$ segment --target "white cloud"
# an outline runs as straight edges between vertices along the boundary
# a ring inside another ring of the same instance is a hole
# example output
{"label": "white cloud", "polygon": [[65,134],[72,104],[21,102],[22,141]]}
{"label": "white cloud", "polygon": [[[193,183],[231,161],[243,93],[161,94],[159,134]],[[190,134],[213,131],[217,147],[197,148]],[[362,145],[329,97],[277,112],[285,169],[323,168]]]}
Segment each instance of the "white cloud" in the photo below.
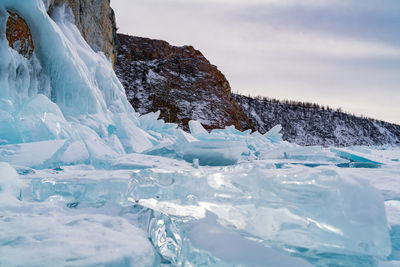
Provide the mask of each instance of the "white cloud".
{"label": "white cloud", "polygon": [[324,6],[339,5],[343,5],[347,2],[339,0],[328,0],[330,1],[324,0],[174,0],[162,0],[167,1],[186,3],[192,3],[213,4],[217,4],[240,5],[244,6],[255,5],[263,5],[284,6]]}

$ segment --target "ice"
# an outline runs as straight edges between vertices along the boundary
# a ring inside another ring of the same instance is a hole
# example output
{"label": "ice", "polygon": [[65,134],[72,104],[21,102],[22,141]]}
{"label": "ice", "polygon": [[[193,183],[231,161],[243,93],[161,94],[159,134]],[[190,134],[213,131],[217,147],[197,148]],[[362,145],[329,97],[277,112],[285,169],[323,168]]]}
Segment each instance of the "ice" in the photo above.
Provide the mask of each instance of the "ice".
{"label": "ice", "polygon": [[247,266],[294,266],[313,266],[305,260],[288,256],[281,253],[273,249],[268,248],[254,241],[252,241],[243,237],[234,231],[228,230],[217,223],[215,215],[208,213],[206,218],[198,221],[189,227],[188,237],[199,247],[210,251],[215,255],[230,262],[245,264]]}
{"label": "ice", "polygon": [[365,166],[375,167],[379,167],[383,163],[369,159],[370,155],[368,156],[369,155],[366,156],[359,152],[341,148],[342,149],[336,148],[331,148],[332,152],[337,154],[339,157],[350,160],[350,162],[354,163],[358,163],[365,164]]}
{"label": "ice", "polygon": [[[294,165],[287,168],[277,169],[265,162],[242,163],[227,167],[194,167],[185,161],[141,154],[130,154],[114,160],[113,170],[101,170],[86,165],[64,166],[60,168],[28,172],[22,177],[31,183],[29,188],[22,189],[21,200],[22,208],[16,210],[4,204],[0,207],[3,218],[18,217],[9,222],[7,228],[10,234],[0,233],[0,239],[11,242],[22,235],[30,238],[20,239],[12,246],[12,250],[2,250],[10,255],[33,245],[30,240],[42,235],[46,242],[38,253],[52,253],[57,250],[56,242],[66,243],[63,254],[53,255],[49,260],[63,263],[67,258],[76,260],[76,265],[83,265],[112,263],[129,266],[136,261],[156,262],[154,266],[159,266],[160,262],[169,262],[175,265],[191,264],[197,266],[204,262],[209,266],[230,266],[237,263],[246,266],[262,266],[266,263],[276,266],[289,266],[293,265],[308,266],[308,262],[317,266],[342,263],[346,266],[367,266],[390,255],[397,257],[391,251],[388,224],[397,224],[397,201],[386,202],[387,216],[380,192],[367,183],[359,169],[340,169],[334,165],[314,168]],[[150,246],[155,252],[148,251],[149,258],[131,252],[123,236],[130,237],[133,248],[137,245]],[[85,236],[83,247],[88,249],[75,252],[77,235]],[[94,258],[91,251],[93,244],[97,244],[105,257]],[[78,233],[65,240],[63,233],[69,229],[66,224]],[[40,222],[51,230],[45,235],[36,225]],[[117,253],[110,253],[112,246],[124,248]],[[19,232],[22,222],[31,226]],[[25,265],[23,261],[10,256],[15,262]],[[392,232],[392,243],[395,238],[396,232]],[[97,231],[106,233],[103,238]],[[50,261],[37,259],[45,264]],[[71,257],[78,252],[79,258]],[[122,264],[128,253],[128,260]],[[331,255],[326,260],[323,255]]]}
{"label": "ice", "polygon": [[392,252],[389,258],[392,260],[396,260],[400,261],[400,201],[398,200],[387,200],[389,201],[385,201],[386,212],[391,229]]}
{"label": "ice", "polygon": [[379,263],[379,267],[396,267],[400,266],[400,261],[391,261],[389,262],[381,262]]}
{"label": "ice", "polygon": [[20,179],[15,169],[8,164],[9,163],[0,162],[0,200],[3,205],[11,202],[15,202],[17,198],[21,198],[21,189],[27,185]]}
{"label": "ice", "polygon": [[[0,230],[0,265],[11,266],[213,266],[359,266],[396,265],[400,259],[399,247],[400,151],[398,147],[361,147],[341,148],[303,147],[282,141],[281,126],[276,126],[265,134],[238,131],[234,126],[208,131],[197,121],[189,121],[190,133],[177,129],[177,125],[158,120],[159,112],[139,116],[130,105],[110,63],[102,53],[95,53],[86,43],[75,26],[71,12],[65,5],[55,9],[49,18],[41,0],[0,0]],[[36,50],[29,61],[9,47],[5,37],[6,10],[15,11],[26,20],[33,34]]]}
{"label": "ice", "polygon": [[[73,17],[69,10],[64,7],[54,10],[53,20],[49,18],[41,1],[0,1],[0,7],[16,11],[26,20],[31,30],[35,44],[35,55],[33,60],[27,60],[8,47],[3,33],[1,39],[2,67],[2,94],[0,98],[0,121],[2,131],[6,131],[1,134],[3,142],[11,143],[33,142],[56,139],[70,139],[86,141],[88,133],[104,140],[105,144],[114,149],[116,141],[122,144],[124,149],[117,148],[116,154],[135,151],[140,152],[151,147],[153,143],[149,134],[139,128],[138,116],[130,105],[126,98],[124,90],[114,73],[110,64],[103,55],[93,52],[83,39],[73,23]],[[6,15],[3,11],[1,28],[4,27]],[[116,129],[113,133],[109,133],[110,126]],[[118,141],[113,138],[114,133],[118,137]],[[93,157],[97,157],[98,153],[94,153]],[[104,156],[100,152],[100,159]]]}
{"label": "ice", "polygon": [[400,200],[389,200],[385,202],[385,203],[388,219],[389,224],[393,226],[397,226],[396,225],[400,226]]}
{"label": "ice", "polygon": [[[238,166],[233,169],[190,172],[152,172],[146,171],[134,174],[134,185],[130,192],[132,199],[145,206],[175,216],[192,216],[198,218],[208,209],[217,215],[222,225],[236,229],[274,244],[285,244],[294,247],[301,247],[328,253],[356,253],[384,257],[390,253],[390,242],[384,205],[380,193],[365,182],[341,177],[332,170],[274,170],[255,167],[251,166]],[[157,204],[153,203],[147,199],[157,200]],[[186,215],[178,212],[188,211]]]}
{"label": "ice", "polygon": [[202,139],[203,138],[207,139],[209,135],[209,134],[203,127],[200,122],[196,121],[190,121],[189,124],[191,134],[195,137],[198,138]]}
{"label": "ice", "polygon": [[282,139],[282,134],[280,133],[282,129],[282,126],[280,125],[278,125],[274,127],[269,131],[265,134],[265,137],[269,139],[272,143],[279,143]]}
{"label": "ice", "polygon": [[90,157],[85,145],[84,142],[80,141],[72,141],[68,146],[59,158],[62,163],[67,165],[72,164],[84,163],[88,163]]}
{"label": "ice", "polygon": [[212,141],[200,141],[196,142],[192,142],[187,144],[182,143],[182,154],[183,152],[182,158],[189,162],[193,162],[193,160],[197,159],[200,165],[219,166],[232,165],[238,162],[241,158],[242,154],[247,152],[248,149],[245,143],[236,141],[224,141],[220,142]]}
{"label": "ice", "polygon": [[25,143],[10,145],[6,145],[0,146],[0,161],[7,162],[14,165],[21,166],[40,168],[51,165],[56,161],[55,157],[57,152],[63,147],[66,141],[64,140],[57,140],[55,141],[46,141],[30,143]]}
{"label": "ice", "polygon": [[124,156],[117,159],[112,160],[111,165],[111,169],[129,169],[134,170],[154,168],[158,168],[166,170],[170,169],[174,170],[175,169],[186,170],[191,169],[190,167],[191,165],[186,162],[168,158],[157,156],[139,154],[135,154],[131,153],[133,154],[128,154]]}
{"label": "ice", "polygon": [[[25,206],[16,211],[6,211],[0,221],[1,232],[0,237],[2,244],[0,248],[0,262],[6,266],[41,266],[45,265],[62,266],[85,266],[102,265],[125,266],[152,266],[156,258],[150,242],[146,238],[145,233],[122,218],[98,214],[70,214],[66,215],[62,213],[62,209],[56,209],[57,205],[39,205],[35,207]],[[33,208],[32,212],[26,212],[27,208]]]}

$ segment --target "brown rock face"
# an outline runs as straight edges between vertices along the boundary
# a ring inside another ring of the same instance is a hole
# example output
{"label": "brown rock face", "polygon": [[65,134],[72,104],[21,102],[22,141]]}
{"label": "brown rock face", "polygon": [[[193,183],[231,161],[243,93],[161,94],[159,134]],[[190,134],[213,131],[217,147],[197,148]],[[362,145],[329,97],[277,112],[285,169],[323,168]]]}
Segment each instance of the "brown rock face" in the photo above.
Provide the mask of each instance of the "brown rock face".
{"label": "brown rock face", "polygon": [[[114,65],[117,53],[118,41],[116,34],[116,25],[114,11],[111,9],[109,0],[48,0],[45,1],[48,8],[48,12],[51,16],[55,8],[61,5],[66,4],[71,8],[74,15],[76,25],[84,38],[92,48],[94,51],[102,51],[111,62]],[[7,25],[7,36],[11,47],[18,51],[27,58],[31,58],[34,49],[32,37],[29,29],[24,20],[15,13],[9,12],[10,16]]]}
{"label": "brown rock face", "polygon": [[8,41],[11,47],[27,58],[31,58],[34,50],[34,46],[32,36],[29,28],[25,21],[17,14],[9,11],[9,17],[7,22],[6,35]]}
{"label": "brown rock face", "polygon": [[120,45],[115,69],[118,76],[125,87],[129,100],[137,112],[144,114],[150,112],[161,111],[160,117],[166,121],[176,123],[184,129],[188,131],[188,122],[193,119],[200,120],[206,129],[224,128],[226,126],[233,125],[239,130],[254,129],[252,123],[237,102],[231,98],[231,88],[225,76],[198,51],[191,46],[175,47],[164,41],[130,36],[118,34]]}
{"label": "brown rock face", "polygon": [[84,38],[94,51],[102,51],[112,63],[114,65],[117,53],[118,41],[116,34],[116,22],[114,12],[110,6],[110,0],[48,0],[49,9],[48,10],[49,14],[51,15],[55,7],[66,4],[72,9],[75,19],[75,24]]}

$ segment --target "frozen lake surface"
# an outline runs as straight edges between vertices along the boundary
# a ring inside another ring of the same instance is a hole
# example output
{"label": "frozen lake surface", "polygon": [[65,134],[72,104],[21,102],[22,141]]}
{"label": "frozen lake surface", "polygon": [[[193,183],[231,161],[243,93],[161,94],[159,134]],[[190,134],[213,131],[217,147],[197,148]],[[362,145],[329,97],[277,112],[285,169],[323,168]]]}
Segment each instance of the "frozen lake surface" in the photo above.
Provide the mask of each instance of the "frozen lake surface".
{"label": "frozen lake surface", "polygon": [[182,160],[139,154],[130,154],[113,161],[115,167],[111,170],[95,168],[90,165],[61,166],[50,169],[35,170],[27,167],[16,167],[17,174],[9,165],[1,164],[1,176],[8,175],[9,179],[1,183],[0,232],[0,261],[8,266],[18,265],[27,266],[47,265],[90,266],[94,265],[139,266],[181,265],[186,266],[358,266],[396,266],[396,260],[400,260],[400,149],[375,150],[367,148],[354,148],[356,154],[386,163],[378,166],[366,167],[360,162],[351,161],[347,164],[306,159],[314,156],[317,150],[328,153],[328,148],[300,148],[297,155],[284,155],[279,159],[245,161],[229,166],[198,166]]}

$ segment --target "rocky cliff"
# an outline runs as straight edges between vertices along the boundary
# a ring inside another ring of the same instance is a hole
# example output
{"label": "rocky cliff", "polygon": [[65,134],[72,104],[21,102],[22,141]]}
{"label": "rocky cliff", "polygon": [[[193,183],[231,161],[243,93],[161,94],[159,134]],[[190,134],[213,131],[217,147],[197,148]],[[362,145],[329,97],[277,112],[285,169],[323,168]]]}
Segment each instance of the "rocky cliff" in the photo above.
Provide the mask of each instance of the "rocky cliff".
{"label": "rocky cliff", "polygon": [[202,55],[202,53],[189,46],[178,47],[172,46],[165,41],[155,40],[118,34],[120,45],[116,67],[116,73],[125,87],[128,99],[136,110],[142,114],[150,112],[161,111],[160,117],[167,122],[174,122],[184,129],[188,129],[188,122],[193,119],[200,121],[206,129],[222,128],[228,125],[233,125],[240,130],[253,129],[252,123],[235,100],[231,98],[231,89],[229,83],[223,74]]}
{"label": "rocky cliff", "polygon": [[63,4],[67,4],[73,11],[75,18],[75,23],[82,35],[94,51],[102,51],[110,60],[114,65],[117,53],[118,40],[116,36],[116,24],[114,12],[110,5],[110,0],[48,0],[48,10],[51,15],[54,8]]}
{"label": "rocky cliff", "polygon": [[282,131],[284,140],[304,145],[338,146],[400,144],[400,126],[370,119],[358,117],[333,110],[306,103],[288,103],[258,98],[247,97],[230,93],[230,86],[224,75],[204,57],[201,53],[190,46],[176,47],[170,45],[164,41],[128,36],[119,34],[120,47],[115,71],[125,87],[128,98],[133,106],[139,113],[143,114],[160,110],[162,118],[168,122],[178,123],[182,128],[187,129],[187,122],[192,119],[200,120],[207,129],[222,128],[228,125],[234,125],[239,129],[253,129],[263,133],[280,123],[283,127]]}
{"label": "rocky cliff", "polygon": [[[43,0],[48,10],[49,15],[52,16],[53,11],[58,7],[65,4],[70,7],[74,15],[76,25],[87,42],[95,51],[102,51],[114,66],[117,53],[118,41],[116,34],[116,25],[114,12],[110,6],[110,0]],[[34,48],[29,29],[24,20],[15,13],[9,12],[10,16],[7,25],[7,37],[12,47],[28,58],[32,55]]]}

